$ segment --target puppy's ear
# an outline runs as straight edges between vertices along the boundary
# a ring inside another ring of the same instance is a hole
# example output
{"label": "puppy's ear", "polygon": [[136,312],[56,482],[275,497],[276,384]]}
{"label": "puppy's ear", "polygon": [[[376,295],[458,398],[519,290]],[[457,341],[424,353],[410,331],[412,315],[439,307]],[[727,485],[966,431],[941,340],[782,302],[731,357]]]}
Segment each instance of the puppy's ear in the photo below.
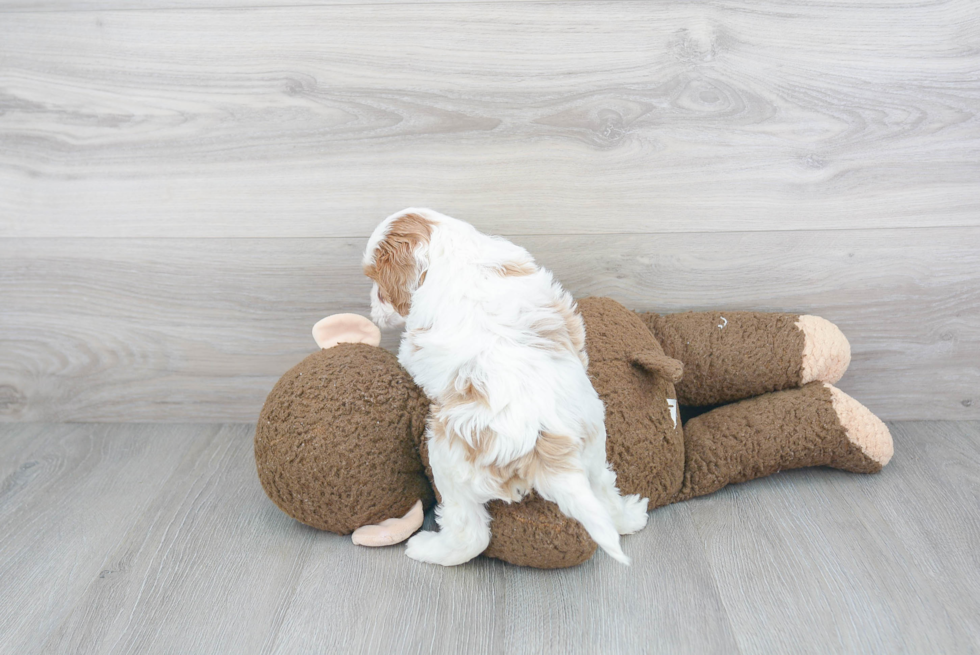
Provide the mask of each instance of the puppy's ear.
{"label": "puppy's ear", "polygon": [[400,216],[392,222],[386,235],[375,249],[373,263],[364,266],[364,273],[378,284],[380,298],[384,301],[390,303],[401,316],[407,316],[411,306],[411,295],[424,281],[426,273],[424,259],[420,259],[421,252],[430,240],[434,223],[417,214],[409,213]]}

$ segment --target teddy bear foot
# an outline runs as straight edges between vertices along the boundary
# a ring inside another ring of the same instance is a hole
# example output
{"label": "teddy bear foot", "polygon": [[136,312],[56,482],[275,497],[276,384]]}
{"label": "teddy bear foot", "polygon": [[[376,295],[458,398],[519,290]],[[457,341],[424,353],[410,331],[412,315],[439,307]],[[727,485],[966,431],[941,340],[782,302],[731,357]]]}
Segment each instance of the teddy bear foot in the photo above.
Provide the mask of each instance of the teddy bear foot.
{"label": "teddy bear foot", "polygon": [[840,380],[850,364],[851,354],[849,342],[839,328],[830,321],[814,315],[800,315],[794,325],[803,332],[804,338],[800,386],[816,381],[834,383]]}
{"label": "teddy bear foot", "polygon": [[[894,452],[893,441],[887,426],[876,416],[862,404],[830,384],[824,382],[823,386],[830,392],[832,405],[849,442],[858,448],[862,454],[872,461],[874,469],[879,470],[889,462]],[[848,466],[838,465],[838,468],[850,469]],[[860,472],[866,472],[862,466]]]}

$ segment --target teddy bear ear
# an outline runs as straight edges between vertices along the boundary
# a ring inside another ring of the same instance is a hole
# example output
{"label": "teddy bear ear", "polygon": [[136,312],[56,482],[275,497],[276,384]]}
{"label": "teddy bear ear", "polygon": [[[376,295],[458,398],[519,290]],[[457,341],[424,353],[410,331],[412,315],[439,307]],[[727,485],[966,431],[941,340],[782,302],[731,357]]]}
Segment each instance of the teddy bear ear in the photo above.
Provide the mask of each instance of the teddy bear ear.
{"label": "teddy bear ear", "polygon": [[631,358],[631,363],[639,366],[651,373],[661,375],[671,382],[676,384],[683,378],[683,364],[678,360],[671,358],[660,352],[656,352],[651,350],[634,354]]}
{"label": "teddy bear ear", "polygon": [[379,346],[381,338],[380,329],[366,317],[354,314],[335,314],[322,319],[315,324],[312,330],[313,338],[321,349],[331,348],[339,343],[362,343],[374,346]]}

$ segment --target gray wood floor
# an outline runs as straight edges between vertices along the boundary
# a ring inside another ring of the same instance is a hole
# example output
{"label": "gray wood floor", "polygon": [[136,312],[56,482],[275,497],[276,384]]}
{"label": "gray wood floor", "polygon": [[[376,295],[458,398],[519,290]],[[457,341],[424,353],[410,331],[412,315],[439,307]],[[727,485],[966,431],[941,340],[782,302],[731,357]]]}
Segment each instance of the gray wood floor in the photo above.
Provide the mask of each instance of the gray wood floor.
{"label": "gray wood floor", "polygon": [[422,565],[403,557],[401,546],[378,550],[356,548],[345,538],[308,529],[281,514],[264,496],[252,466],[252,425],[12,424],[0,426],[0,648],[5,653],[304,653],[308,652],[587,653],[689,652],[694,653],[976,653],[980,645],[980,422],[892,422],[897,455],[880,476],[861,476],[820,469],[787,472],[655,511],[646,530],[624,540],[634,566],[623,568],[600,553],[576,569],[548,572],[522,569],[483,559],[450,570]]}

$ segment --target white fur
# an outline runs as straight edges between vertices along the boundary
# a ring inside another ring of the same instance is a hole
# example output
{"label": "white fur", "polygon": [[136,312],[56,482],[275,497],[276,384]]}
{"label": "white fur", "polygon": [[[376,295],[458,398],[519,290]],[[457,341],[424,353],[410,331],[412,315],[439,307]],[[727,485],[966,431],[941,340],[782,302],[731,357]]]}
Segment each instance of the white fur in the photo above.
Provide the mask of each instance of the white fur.
{"label": "white fur", "polygon": [[[531,488],[583,524],[596,543],[614,558],[628,564],[630,559],[621,551],[618,535],[635,532],[645,526],[647,499],[620,496],[605,457],[604,408],[587,375],[585,353],[541,343],[540,325],[564,327],[565,322],[556,305],[574,309],[573,300],[543,267],[528,275],[506,276],[499,272],[504,263],[534,265],[529,252],[502,238],[484,235],[468,224],[430,210],[410,208],[393,215],[380,224],[368,242],[364,264],[374,264],[374,250],[385,237],[393,221],[407,213],[419,214],[435,224],[429,243],[421,245],[415,252],[418,271],[407,318],[379,299],[377,284],[371,293],[372,318],[383,327],[405,326],[398,359],[434,403],[434,412],[447,422],[448,429],[473,446],[480,431],[489,427],[497,436],[471,463],[460,441],[432,439],[431,428],[427,433],[430,463],[443,500],[436,514],[441,531],[419,533],[407,542],[407,555],[418,560],[446,565],[461,564],[480,554],[490,542],[490,518],[484,503],[497,498],[515,502]],[[505,466],[533,450],[541,432],[573,437],[580,446],[571,472],[541,474],[524,481],[514,493],[501,488],[498,478],[488,472],[489,465]],[[488,401],[441,409],[441,404],[454,389],[461,392],[468,383],[482,390]]]}

